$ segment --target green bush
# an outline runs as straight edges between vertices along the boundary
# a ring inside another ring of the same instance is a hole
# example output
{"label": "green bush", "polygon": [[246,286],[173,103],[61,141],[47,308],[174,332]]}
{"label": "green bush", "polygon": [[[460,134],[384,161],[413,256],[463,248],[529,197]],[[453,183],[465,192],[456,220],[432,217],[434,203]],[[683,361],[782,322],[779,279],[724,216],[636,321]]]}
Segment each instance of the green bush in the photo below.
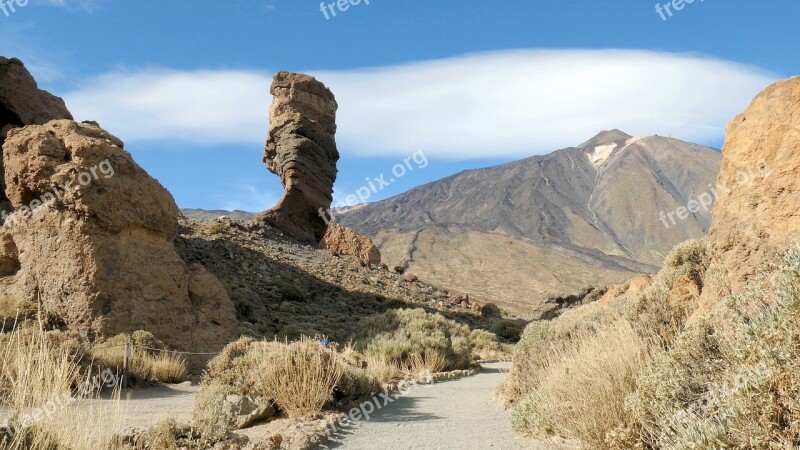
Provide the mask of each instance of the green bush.
{"label": "green bush", "polygon": [[469,366],[471,359],[470,330],[466,325],[462,325],[450,320],[439,314],[432,314],[420,309],[399,309],[372,316],[362,322],[361,329],[354,337],[356,349],[364,353],[368,359],[383,360],[388,364],[407,369],[411,368],[413,359],[418,358],[427,359],[435,353],[444,359],[444,370],[464,369]]}
{"label": "green bush", "polygon": [[295,286],[288,284],[282,284],[280,287],[280,292],[281,296],[284,301],[297,302],[302,302],[306,300],[308,296],[306,292],[303,291]]}
{"label": "green bush", "polygon": [[235,387],[215,381],[213,382],[204,382],[197,395],[193,413],[193,422],[197,431],[201,448],[208,448],[220,441],[224,440],[233,429],[228,416],[223,412],[225,399],[228,395],[241,394]]}
{"label": "green bush", "polygon": [[629,318],[639,333],[645,338],[649,339],[654,337],[662,341],[665,348],[670,346],[672,342],[684,327],[685,322],[698,305],[694,303],[684,304],[669,304],[667,300],[669,292],[680,277],[687,276],[696,283],[702,290],[704,277],[711,263],[711,250],[707,239],[686,241],[675,248],[666,259],[664,268],[656,275],[651,283],[639,297],[635,299],[630,309]]}
{"label": "green bush", "polygon": [[216,235],[220,235],[227,234],[230,230],[229,224],[221,222],[217,222],[209,226],[207,230],[208,234],[213,236]]}
{"label": "green bush", "polygon": [[659,359],[643,377],[636,393],[628,402],[639,419],[644,443],[655,448],[797,448],[800,442],[800,360],[800,249],[794,248],[788,252],[783,267],[741,293],[729,297],[723,305],[681,334],[663,358]]}
{"label": "green bush", "polygon": [[492,332],[498,336],[509,341],[516,342],[520,340],[521,335],[523,328],[519,322],[510,320],[498,320],[492,327]]}

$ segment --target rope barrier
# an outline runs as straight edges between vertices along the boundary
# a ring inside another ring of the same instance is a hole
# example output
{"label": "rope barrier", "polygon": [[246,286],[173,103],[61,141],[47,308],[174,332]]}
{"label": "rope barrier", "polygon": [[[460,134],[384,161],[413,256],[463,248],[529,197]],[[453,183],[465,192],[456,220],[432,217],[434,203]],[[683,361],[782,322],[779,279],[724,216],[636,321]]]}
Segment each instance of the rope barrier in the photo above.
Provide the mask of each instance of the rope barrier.
{"label": "rope barrier", "polygon": [[218,355],[220,352],[214,353],[187,352],[168,350],[153,348],[148,347],[139,345],[131,345],[134,347],[154,351],[173,353],[189,355],[201,355],[203,356]]}
{"label": "rope barrier", "polygon": [[[193,355],[208,356],[217,355],[220,353],[210,353],[188,352],[169,350],[155,348],[134,344],[128,344],[130,347],[153,351],[189,355]],[[109,349],[122,348],[126,346],[126,344],[112,346],[91,348],[91,350],[100,350]]]}

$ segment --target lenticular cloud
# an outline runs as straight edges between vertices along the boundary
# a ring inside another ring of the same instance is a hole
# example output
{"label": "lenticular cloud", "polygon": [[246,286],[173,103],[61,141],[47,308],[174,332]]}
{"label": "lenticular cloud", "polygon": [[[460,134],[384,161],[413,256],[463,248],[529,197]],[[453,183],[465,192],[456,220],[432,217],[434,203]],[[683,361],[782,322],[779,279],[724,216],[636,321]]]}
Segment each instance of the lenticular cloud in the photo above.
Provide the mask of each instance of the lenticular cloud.
{"label": "lenticular cloud", "polygon": [[[429,157],[464,159],[492,156],[518,157],[547,152],[574,144],[604,129],[618,128],[636,135],[661,134],[701,143],[714,143],[723,137],[725,124],[747,105],[754,95],[779,76],[743,64],[695,55],[627,50],[519,50],[483,53],[386,67],[335,71],[308,70],[332,89],[340,105],[337,138],[343,154],[366,156],[404,155],[422,148]],[[186,142],[196,145],[262,145],[267,128],[271,71],[229,70],[180,71],[162,69],[117,71],[88,79],[76,90],[65,95],[69,107],[80,120],[95,120],[128,142],[153,140]]]}

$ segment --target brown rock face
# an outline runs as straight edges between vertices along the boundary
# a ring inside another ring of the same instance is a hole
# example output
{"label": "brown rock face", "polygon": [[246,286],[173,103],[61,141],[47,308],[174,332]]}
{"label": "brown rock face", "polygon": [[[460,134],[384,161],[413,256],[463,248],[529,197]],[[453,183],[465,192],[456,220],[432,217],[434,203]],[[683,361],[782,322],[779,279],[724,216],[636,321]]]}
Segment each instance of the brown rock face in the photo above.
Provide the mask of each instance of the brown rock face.
{"label": "brown rock face", "polygon": [[[9,130],[27,125],[40,125],[56,119],[72,119],[71,115],[67,109],[63,100],[45,91],[39,89],[36,82],[19,59],[0,57],[0,148],[5,141]],[[0,207],[7,206],[4,181],[0,178]],[[0,160],[0,171],[2,171],[2,160]]]}
{"label": "brown rock face", "polygon": [[44,310],[62,319],[69,328],[79,331],[90,338],[104,337],[137,330],[147,330],[176,349],[199,352],[215,352],[235,338],[237,327],[234,307],[221,283],[199,265],[188,265],[176,253],[173,242],[177,232],[178,209],[171,195],[142,169],[122,147],[121,141],[93,124],[62,120],[11,130],[3,149],[8,196],[16,209],[3,228],[0,267],[6,276],[0,279],[0,293],[41,302]]}
{"label": "brown rock face", "polygon": [[723,150],[723,161],[717,184],[719,197],[714,208],[710,236],[715,258],[727,271],[731,289],[736,292],[746,285],[755,275],[778,261],[778,257],[799,234],[800,228],[800,105],[800,76],[773,84],[756,97],[750,106],[728,125],[726,141]]}
{"label": "brown rock face", "polygon": [[270,128],[263,159],[269,170],[280,176],[285,190],[284,196],[275,207],[258,215],[256,220],[274,225],[303,242],[317,244],[323,239],[328,225],[322,215],[330,208],[334,183],[337,175],[336,163],[340,157],[335,142],[337,104],[332,92],[321,83],[310,76],[285,72],[280,72],[275,75],[271,90],[274,97],[270,110]]}
{"label": "brown rock face", "polygon": [[320,243],[320,249],[326,249],[339,254],[354,256],[366,263],[378,267],[381,263],[381,253],[369,238],[360,235],[351,229],[347,227],[331,222],[328,227],[323,239]]}

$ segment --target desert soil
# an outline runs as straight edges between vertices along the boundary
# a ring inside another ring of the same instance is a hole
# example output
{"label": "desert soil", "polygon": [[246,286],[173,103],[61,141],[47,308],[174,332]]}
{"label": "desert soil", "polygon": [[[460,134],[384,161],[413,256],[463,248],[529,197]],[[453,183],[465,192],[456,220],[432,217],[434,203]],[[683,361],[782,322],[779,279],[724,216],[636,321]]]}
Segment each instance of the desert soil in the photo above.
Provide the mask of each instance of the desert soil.
{"label": "desert soil", "polygon": [[495,387],[502,382],[510,366],[509,362],[484,364],[479,374],[457,380],[442,382],[415,390],[377,411],[369,421],[361,421],[351,428],[335,436],[325,448],[354,450],[384,448],[399,450],[404,449],[523,449],[544,450],[535,443],[519,439],[512,430],[509,412],[500,410],[497,403],[492,397]]}

